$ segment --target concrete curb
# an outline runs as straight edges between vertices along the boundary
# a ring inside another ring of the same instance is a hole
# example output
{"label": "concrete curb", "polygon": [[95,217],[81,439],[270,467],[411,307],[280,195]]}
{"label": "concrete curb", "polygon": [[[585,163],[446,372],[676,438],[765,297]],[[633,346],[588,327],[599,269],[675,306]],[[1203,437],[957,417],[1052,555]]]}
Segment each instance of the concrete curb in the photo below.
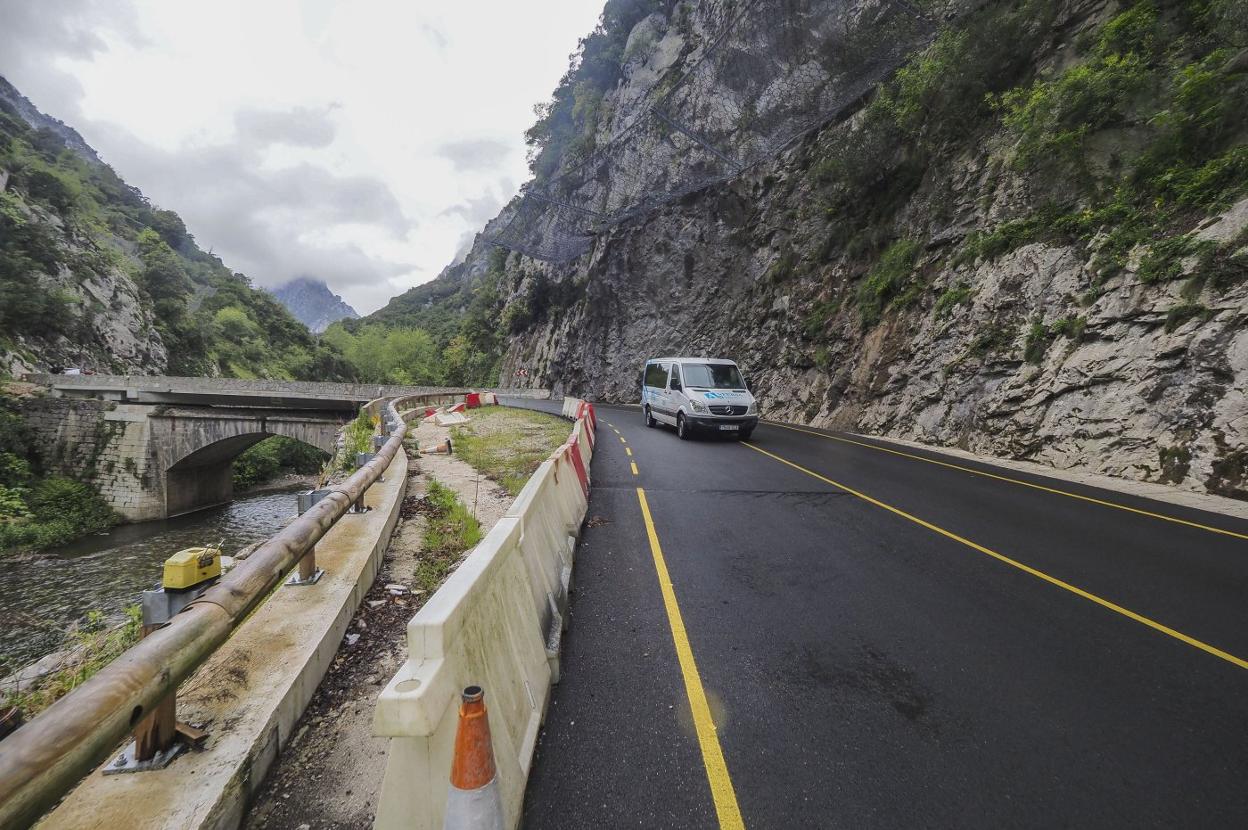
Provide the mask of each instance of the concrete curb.
{"label": "concrete curb", "polygon": [[374,719],[374,734],[392,738],[375,828],[441,828],[444,820],[460,690],[469,685],[482,685],[491,701],[487,713],[497,761],[497,776],[508,827],[518,825],[529,770],[553,682],[558,682],[560,641],[565,624],[576,538],[587,510],[592,414],[581,400],[565,399],[563,413],[577,419],[568,440],[531,476],[511,508],[408,624],[408,659],[380,694]]}

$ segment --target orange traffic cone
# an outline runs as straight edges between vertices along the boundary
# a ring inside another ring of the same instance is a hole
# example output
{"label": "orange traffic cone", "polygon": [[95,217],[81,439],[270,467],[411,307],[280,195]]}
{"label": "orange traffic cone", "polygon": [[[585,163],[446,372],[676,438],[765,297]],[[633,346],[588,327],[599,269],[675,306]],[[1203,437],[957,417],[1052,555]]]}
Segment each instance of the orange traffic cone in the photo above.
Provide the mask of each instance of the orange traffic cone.
{"label": "orange traffic cone", "polygon": [[421,454],[452,454],[453,450],[452,441],[448,438],[442,442],[431,447],[420,450]]}
{"label": "orange traffic cone", "polygon": [[483,691],[480,686],[469,686],[463,690],[450,776],[450,785],[443,830],[504,830],[505,824]]}

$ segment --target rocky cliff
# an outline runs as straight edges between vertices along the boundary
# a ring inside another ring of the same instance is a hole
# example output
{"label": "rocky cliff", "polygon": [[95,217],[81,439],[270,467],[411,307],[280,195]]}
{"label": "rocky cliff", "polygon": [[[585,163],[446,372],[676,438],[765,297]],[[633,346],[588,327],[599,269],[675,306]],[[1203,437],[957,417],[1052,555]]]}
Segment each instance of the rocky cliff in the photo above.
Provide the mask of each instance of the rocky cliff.
{"label": "rocky cliff", "polygon": [[323,332],[333,323],[343,319],[357,319],[360,315],[339,296],[333,293],[324,282],[305,277],[293,280],[273,290],[274,295],[292,315],[315,333]]}
{"label": "rocky cliff", "polygon": [[[570,262],[554,262],[532,241],[560,221],[553,203],[526,242],[495,263],[508,339],[501,374],[600,400],[635,401],[638,370],[645,357],[672,352],[734,356],[753,378],[767,416],[939,444],[1248,498],[1248,183],[1245,4],[1242,0],[1161,3],[1102,0],[1019,1],[949,11],[949,4],[920,3],[940,25],[930,38],[855,101],[770,159],[605,228],[584,220],[587,252]],[[584,161],[576,142],[602,145],[714,43],[732,3],[658,3],[619,34],[621,68],[601,94],[593,120],[573,120],[553,162],[549,130],[538,147],[537,186]],[[634,151],[669,159],[658,165],[606,165],[568,192],[607,215],[620,190],[662,191],[683,163],[658,138]],[[764,117],[767,98],[736,78],[699,79],[696,101],[728,104],[684,107],[676,113],[701,134],[732,137],[717,113],[727,110]],[[817,4],[765,0],[755,5],[762,22],[815,11]],[[806,66],[780,42],[752,58],[765,76],[769,60]],[[492,254],[483,236],[465,263],[481,271]],[[849,15],[870,16],[895,3],[848,3]],[[590,99],[575,66],[563,85]]]}

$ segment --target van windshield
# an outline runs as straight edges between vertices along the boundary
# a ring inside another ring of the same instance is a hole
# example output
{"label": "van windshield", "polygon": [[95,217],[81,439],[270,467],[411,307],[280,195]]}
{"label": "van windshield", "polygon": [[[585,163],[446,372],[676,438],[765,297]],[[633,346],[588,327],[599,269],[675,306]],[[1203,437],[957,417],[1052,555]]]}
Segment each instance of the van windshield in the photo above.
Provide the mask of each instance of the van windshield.
{"label": "van windshield", "polygon": [[682,363],[682,367],[685,387],[719,389],[746,389],[745,385],[737,366],[729,364]]}

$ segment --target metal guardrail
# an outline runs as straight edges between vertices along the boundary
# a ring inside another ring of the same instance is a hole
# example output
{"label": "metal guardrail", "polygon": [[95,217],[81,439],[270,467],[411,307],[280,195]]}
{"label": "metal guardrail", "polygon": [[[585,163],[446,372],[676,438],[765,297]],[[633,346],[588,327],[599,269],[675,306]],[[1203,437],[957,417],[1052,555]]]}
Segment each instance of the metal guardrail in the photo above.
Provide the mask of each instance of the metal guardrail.
{"label": "metal guardrail", "polygon": [[169,624],[147,636],[83,684],[0,743],[0,827],[24,827],[32,823],[116,748],[117,744],[214,653],[249,615],[384,472],[402,445],[407,428],[391,400],[382,411],[383,422],[391,431],[375,458],[269,540],[219,582],[175,616]]}

